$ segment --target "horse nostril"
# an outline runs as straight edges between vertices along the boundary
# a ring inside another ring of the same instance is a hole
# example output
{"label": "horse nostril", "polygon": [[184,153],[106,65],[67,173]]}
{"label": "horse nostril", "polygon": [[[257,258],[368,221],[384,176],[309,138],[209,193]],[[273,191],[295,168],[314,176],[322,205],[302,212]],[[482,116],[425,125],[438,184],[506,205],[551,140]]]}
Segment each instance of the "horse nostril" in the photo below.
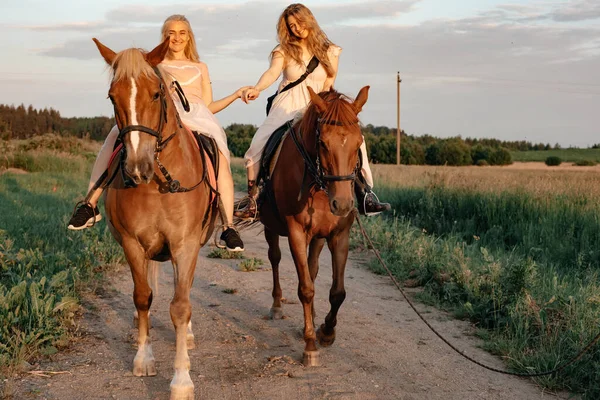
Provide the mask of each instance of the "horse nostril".
{"label": "horse nostril", "polygon": [[338,201],[334,199],[332,202],[332,208],[335,210],[339,209],[338,208]]}

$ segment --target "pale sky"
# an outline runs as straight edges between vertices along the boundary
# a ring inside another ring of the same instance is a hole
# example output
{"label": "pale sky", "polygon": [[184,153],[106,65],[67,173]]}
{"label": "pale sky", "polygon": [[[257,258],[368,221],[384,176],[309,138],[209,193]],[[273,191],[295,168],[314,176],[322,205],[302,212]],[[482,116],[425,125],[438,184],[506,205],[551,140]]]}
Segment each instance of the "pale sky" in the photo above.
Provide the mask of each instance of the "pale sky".
{"label": "pale sky", "polygon": [[[396,70],[401,73],[401,127],[409,134],[438,136],[489,137],[585,147],[600,141],[600,0],[402,0],[377,0],[349,1],[321,0],[305,2],[331,40],[343,48],[335,88],[354,97],[362,86],[371,85],[370,97],[361,114],[363,124],[396,126]],[[159,43],[162,21],[171,14],[186,14],[196,35],[201,59],[208,64],[215,98],[223,97],[243,85],[253,85],[268,66],[268,54],[276,44],[275,23],[288,2],[217,0],[210,1],[118,0],[28,0],[12,1],[2,0],[0,6],[0,104],[32,104],[35,108],[52,107],[66,117],[112,115],[112,109],[107,99],[108,75],[104,62],[90,38],[96,37],[117,52],[128,47],[152,48]],[[264,118],[265,101],[276,89],[276,83],[253,103],[245,106],[240,100],[216,116],[224,126],[234,122],[260,125]]]}

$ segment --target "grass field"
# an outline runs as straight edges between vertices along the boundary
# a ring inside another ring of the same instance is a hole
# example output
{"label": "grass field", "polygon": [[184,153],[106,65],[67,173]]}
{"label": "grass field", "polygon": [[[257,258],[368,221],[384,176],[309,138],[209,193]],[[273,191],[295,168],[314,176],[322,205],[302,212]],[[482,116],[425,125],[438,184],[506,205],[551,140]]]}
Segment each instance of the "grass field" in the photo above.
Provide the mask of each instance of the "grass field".
{"label": "grass field", "polygon": [[[377,192],[381,198],[392,203],[395,212],[388,216],[365,219],[366,227],[394,273],[408,285],[424,287],[420,300],[448,310],[457,317],[471,320],[488,350],[502,357],[510,369],[528,372],[550,369],[570,358],[600,330],[600,167],[550,167],[529,163],[503,167],[468,167],[374,166]],[[103,225],[81,232],[71,232],[64,229],[75,202],[82,197],[93,158],[98,147],[97,143],[48,136],[29,141],[0,142],[0,169],[20,168],[0,175],[0,366],[16,369],[24,361],[55,352],[67,343],[76,320],[81,294],[100,285],[104,267],[121,260],[121,251]],[[553,390],[569,390],[589,399],[600,398],[600,349],[596,347],[580,361],[556,376],[538,379],[539,384]],[[241,159],[233,159],[232,166],[237,191],[245,191],[245,173]],[[365,248],[364,242],[354,229],[353,246],[358,252]],[[383,271],[374,261],[368,266],[379,273]]]}
{"label": "grass field", "polygon": [[[597,171],[579,171],[563,168],[512,168],[375,166],[374,171],[380,197],[393,204],[394,217],[372,218],[367,221],[368,230],[397,276],[411,286],[421,286],[425,289],[421,297],[425,301],[435,304],[473,322],[489,350],[505,359],[509,367],[519,372],[531,372],[551,369],[573,356],[599,332],[600,326],[600,176]],[[578,363],[569,367],[559,375],[536,379],[540,384],[550,389],[565,389],[582,394],[584,398],[595,399],[600,397],[600,348],[596,347]],[[354,245],[363,249],[363,240],[354,232]],[[383,272],[374,260],[370,265],[376,272]]]}
{"label": "grass field", "polygon": [[66,225],[76,201],[81,199],[86,188],[92,159],[99,147],[97,143],[72,139],[65,140],[54,137],[44,137],[29,141],[0,142],[0,148],[4,158],[0,174],[0,372],[20,368],[24,360],[31,362],[41,355],[54,353],[67,344],[75,327],[81,296],[84,291],[93,290],[102,283],[102,272],[108,265],[121,261],[121,250],[111,237],[102,220],[96,228],[80,232],[67,231]]}
{"label": "grass field", "polygon": [[511,154],[513,161],[522,162],[534,162],[532,161],[544,162],[548,156],[557,156],[564,162],[573,162],[585,160],[589,160],[597,162],[600,162],[600,149],[580,149],[576,148],[574,149],[563,149],[539,151],[517,151],[511,152]]}

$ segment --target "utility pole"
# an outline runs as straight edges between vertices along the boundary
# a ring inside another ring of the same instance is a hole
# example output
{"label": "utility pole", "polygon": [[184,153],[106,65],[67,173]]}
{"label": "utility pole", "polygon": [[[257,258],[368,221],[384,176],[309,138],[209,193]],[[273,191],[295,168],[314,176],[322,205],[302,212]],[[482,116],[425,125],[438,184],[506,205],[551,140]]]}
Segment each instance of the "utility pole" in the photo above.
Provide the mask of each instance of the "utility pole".
{"label": "utility pole", "polygon": [[397,141],[397,145],[396,164],[399,165],[401,161],[400,156],[401,134],[400,121],[400,85],[401,81],[399,71],[397,73]]}

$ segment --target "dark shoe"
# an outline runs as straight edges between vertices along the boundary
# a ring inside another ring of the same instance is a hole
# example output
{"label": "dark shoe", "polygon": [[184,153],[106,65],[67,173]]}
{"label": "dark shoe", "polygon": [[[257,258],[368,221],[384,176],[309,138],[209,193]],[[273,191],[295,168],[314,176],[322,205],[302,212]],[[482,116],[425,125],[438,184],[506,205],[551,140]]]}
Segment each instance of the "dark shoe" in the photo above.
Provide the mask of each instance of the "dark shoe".
{"label": "dark shoe", "polygon": [[68,229],[73,230],[81,230],[93,226],[97,222],[101,220],[102,218],[99,212],[98,207],[92,208],[89,203],[84,203],[76,209],[68,224]]}
{"label": "dark shoe", "polygon": [[240,204],[246,203],[245,207],[234,210],[234,216],[244,221],[252,222],[257,219],[258,219],[259,215],[257,207],[256,201],[253,197],[249,196],[241,200]]}
{"label": "dark shoe", "polygon": [[376,215],[384,211],[388,211],[391,209],[391,205],[388,203],[384,203],[380,202],[377,196],[373,192],[368,191],[361,203],[359,199],[359,211],[363,214],[367,216],[371,216]]}
{"label": "dark shoe", "polygon": [[221,248],[225,248],[229,251],[234,252],[239,252],[244,250],[244,246],[243,242],[240,237],[239,233],[233,228],[229,227],[221,234],[220,239],[220,244],[219,242]]}

